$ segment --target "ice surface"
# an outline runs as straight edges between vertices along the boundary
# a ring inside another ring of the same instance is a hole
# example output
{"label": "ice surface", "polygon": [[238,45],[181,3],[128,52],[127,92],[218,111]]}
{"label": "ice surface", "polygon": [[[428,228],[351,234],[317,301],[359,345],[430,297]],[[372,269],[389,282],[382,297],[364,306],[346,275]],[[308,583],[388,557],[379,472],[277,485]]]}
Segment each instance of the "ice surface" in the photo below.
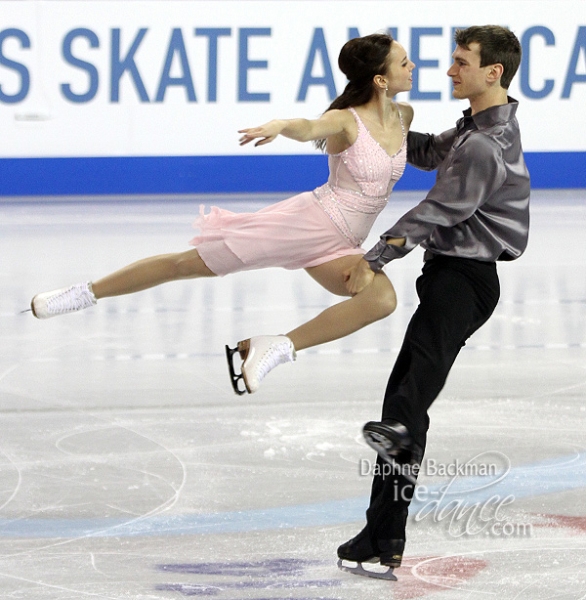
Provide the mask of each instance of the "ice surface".
{"label": "ice surface", "polygon": [[[586,598],[586,447],[586,193],[582,191],[536,191],[533,196],[530,248],[520,260],[499,266],[503,296],[493,318],[464,348],[438,401],[432,406],[429,445],[417,497],[412,506],[404,566],[397,570],[398,582],[381,582],[343,573],[336,568],[336,547],[363,527],[374,454],[360,439],[361,424],[379,416],[386,380],[416,301],[413,284],[422,264],[419,250],[385,269],[397,288],[399,307],[391,317],[340,341],[299,353],[297,362],[277,368],[254,396],[234,396],[228,376],[223,347],[254,334],[284,332],[336,301],[304,273],[269,270],[204,281],[176,282],[131,296],[105,300],[85,312],[41,322],[24,313],[33,294],[102,275],[143,256],[186,249],[201,198],[142,202],[0,203],[0,414],[0,597],[21,600],[214,598],[220,600],[363,600],[427,598],[525,600]],[[397,193],[377,222],[366,246],[421,197],[416,193]],[[254,210],[270,199],[203,198],[234,210]]]}

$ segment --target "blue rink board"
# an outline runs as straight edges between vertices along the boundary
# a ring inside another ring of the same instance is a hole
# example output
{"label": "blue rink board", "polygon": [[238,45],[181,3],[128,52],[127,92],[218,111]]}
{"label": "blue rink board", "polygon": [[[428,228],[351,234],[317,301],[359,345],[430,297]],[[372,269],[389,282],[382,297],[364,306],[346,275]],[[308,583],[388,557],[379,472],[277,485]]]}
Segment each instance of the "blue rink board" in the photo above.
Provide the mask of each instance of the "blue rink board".
{"label": "blue rink board", "polygon": [[[310,190],[323,183],[327,176],[327,157],[320,155],[274,155],[248,156],[115,157],[37,158],[0,158],[0,197],[31,196],[181,194],[292,192]],[[525,154],[534,189],[559,188],[586,188],[586,152],[529,152]],[[396,186],[396,190],[426,190],[433,186],[435,175],[408,166],[403,177]]]}

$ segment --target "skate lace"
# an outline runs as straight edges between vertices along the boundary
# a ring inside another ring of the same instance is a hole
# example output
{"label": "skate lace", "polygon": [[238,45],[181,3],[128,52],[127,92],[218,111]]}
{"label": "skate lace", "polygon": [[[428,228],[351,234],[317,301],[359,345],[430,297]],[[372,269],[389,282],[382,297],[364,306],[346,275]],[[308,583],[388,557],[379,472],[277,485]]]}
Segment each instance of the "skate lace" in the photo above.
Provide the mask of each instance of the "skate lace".
{"label": "skate lace", "polygon": [[271,346],[260,359],[258,367],[258,382],[262,381],[267,374],[274,368],[280,364],[292,361],[290,345],[288,342],[281,342]]}
{"label": "skate lace", "polygon": [[55,295],[47,300],[47,309],[50,314],[57,315],[84,309],[93,305],[91,293],[81,285],[74,285],[60,293]]}

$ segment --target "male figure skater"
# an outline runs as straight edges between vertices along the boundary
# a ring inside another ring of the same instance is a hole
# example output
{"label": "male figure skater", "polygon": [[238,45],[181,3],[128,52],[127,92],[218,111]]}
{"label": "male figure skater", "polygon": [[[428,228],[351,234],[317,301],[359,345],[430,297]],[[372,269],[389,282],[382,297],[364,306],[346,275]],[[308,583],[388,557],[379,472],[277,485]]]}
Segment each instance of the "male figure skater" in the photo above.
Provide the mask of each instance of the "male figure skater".
{"label": "male figure skater", "polygon": [[[367,443],[378,451],[378,460],[395,466],[394,472],[380,468],[374,478],[366,526],[358,535],[338,548],[339,567],[359,574],[375,576],[361,567],[362,562],[377,562],[390,568],[387,572],[376,576],[393,580],[392,569],[400,565],[405,543],[405,526],[418,468],[423,458],[429,421],[427,411],[445,384],[449,371],[465,341],[489,319],[499,299],[499,283],[495,261],[517,259],[526,248],[528,235],[530,182],[523,156],[519,128],[515,115],[519,103],[507,95],[507,89],[521,61],[521,46],[513,32],[499,26],[475,26],[456,32],[453,62],[447,73],[452,80],[454,98],[469,100],[470,106],[454,128],[437,136],[410,132],[408,136],[408,162],[419,168],[437,171],[436,183],[424,200],[381,236],[379,243],[367,253],[351,274],[349,285],[359,292],[388,262],[402,257],[418,245],[425,249],[422,273],[416,283],[420,303],[409,324],[385,393],[381,422],[366,423],[363,432]],[[343,566],[343,560],[359,563],[356,567]]]}

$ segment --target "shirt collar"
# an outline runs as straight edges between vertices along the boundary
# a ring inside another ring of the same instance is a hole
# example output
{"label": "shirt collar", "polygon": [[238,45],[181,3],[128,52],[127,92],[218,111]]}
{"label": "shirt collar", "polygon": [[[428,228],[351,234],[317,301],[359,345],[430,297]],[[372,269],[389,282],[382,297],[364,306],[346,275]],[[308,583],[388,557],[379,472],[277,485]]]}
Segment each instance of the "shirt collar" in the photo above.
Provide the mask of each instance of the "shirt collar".
{"label": "shirt collar", "polygon": [[460,120],[468,123],[471,118],[478,129],[487,129],[499,123],[506,122],[512,119],[515,115],[519,102],[511,97],[507,97],[508,101],[508,104],[490,107],[472,116],[470,107],[463,112],[465,118]]}

